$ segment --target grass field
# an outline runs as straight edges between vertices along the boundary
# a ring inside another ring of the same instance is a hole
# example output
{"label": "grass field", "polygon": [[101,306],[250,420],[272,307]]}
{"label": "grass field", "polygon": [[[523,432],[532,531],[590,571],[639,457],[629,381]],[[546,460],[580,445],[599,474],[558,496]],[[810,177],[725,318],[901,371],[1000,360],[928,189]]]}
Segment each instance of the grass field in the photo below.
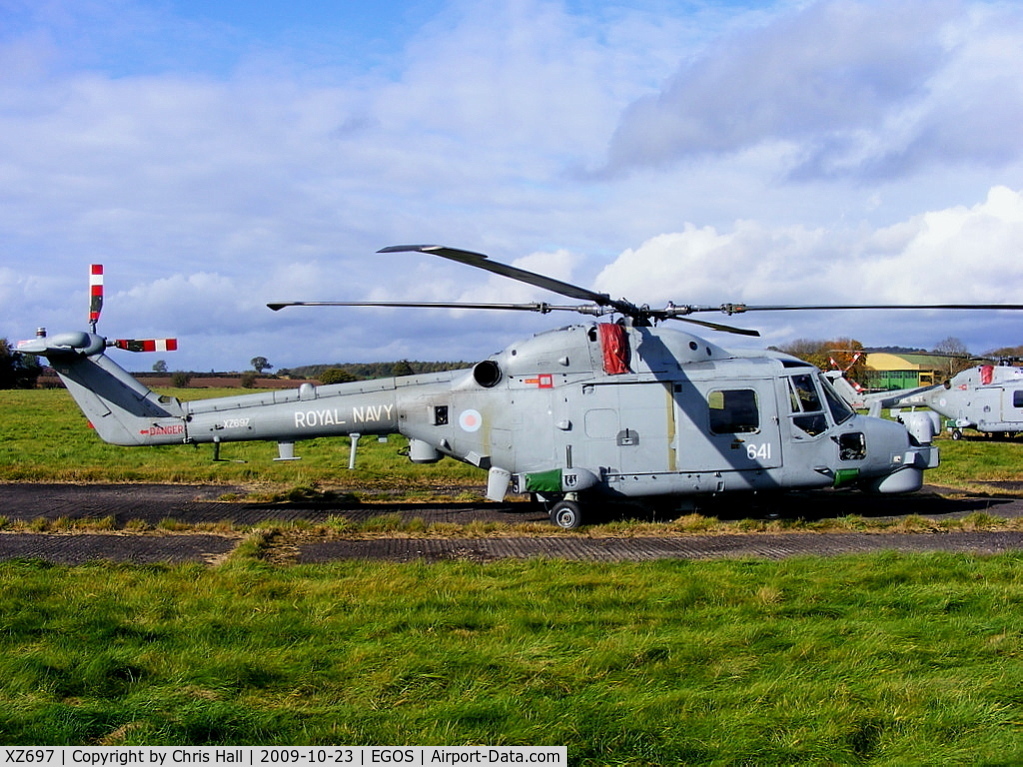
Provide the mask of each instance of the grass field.
{"label": "grass field", "polygon": [[1017,764],[1023,760],[1023,556],[881,555],[824,560],[682,562],[600,565],[546,561],[424,565],[350,563],[277,569],[239,557],[222,567],[50,567],[36,563],[0,564],[0,732],[5,743],[62,744],[566,744],[574,764]]}
{"label": "grass field", "polygon": [[[258,545],[244,545],[222,566],[55,566],[33,561],[0,563],[0,742],[7,744],[138,744],[567,745],[573,764],[1019,764],[1023,756],[1023,553],[994,556],[882,554],[834,558],[597,564],[552,561],[416,564],[341,562],[329,565],[276,567],[260,559]],[[347,472],[348,442],[315,440],[299,445],[300,463],[273,463],[273,445],[228,445],[223,457],[249,461],[212,463],[210,453],[186,447],[119,449],[99,442],[63,391],[0,392],[0,481],[165,481],[240,483],[266,489],[314,485],[360,492],[368,498],[443,494],[483,483],[483,475],[451,462],[419,468],[396,455],[398,444],[366,441],[357,472]],[[950,484],[1019,479],[1019,445],[942,441],[945,462],[928,480]]]}

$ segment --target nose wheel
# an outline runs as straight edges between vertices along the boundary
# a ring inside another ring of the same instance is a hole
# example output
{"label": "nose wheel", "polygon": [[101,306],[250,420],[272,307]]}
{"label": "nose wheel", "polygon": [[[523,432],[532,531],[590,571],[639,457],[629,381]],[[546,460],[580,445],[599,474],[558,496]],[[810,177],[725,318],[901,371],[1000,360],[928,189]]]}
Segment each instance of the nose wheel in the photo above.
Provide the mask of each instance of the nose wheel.
{"label": "nose wheel", "polygon": [[562,500],[555,504],[550,511],[550,518],[553,524],[563,529],[574,529],[580,526],[581,522],[581,509],[578,502],[570,500]]}

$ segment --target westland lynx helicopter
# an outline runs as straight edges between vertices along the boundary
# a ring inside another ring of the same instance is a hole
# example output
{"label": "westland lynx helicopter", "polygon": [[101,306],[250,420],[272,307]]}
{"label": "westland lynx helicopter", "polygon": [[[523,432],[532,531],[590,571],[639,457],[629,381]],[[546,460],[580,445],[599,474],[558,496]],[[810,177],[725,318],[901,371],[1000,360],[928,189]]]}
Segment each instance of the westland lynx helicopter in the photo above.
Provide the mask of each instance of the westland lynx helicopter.
{"label": "westland lynx helicopter", "polygon": [[963,429],[973,429],[989,436],[1000,435],[1007,438],[1023,434],[1023,370],[1014,363],[1019,360],[1003,359],[994,364],[989,361],[961,371],[941,384],[886,392],[865,393],[858,389],[846,378],[833,378],[837,388],[850,406],[869,409],[870,414],[875,415],[883,408],[926,407],[948,421],[951,437],[956,440],[963,439]]}
{"label": "westland lynx helicopter", "polygon": [[924,416],[905,425],[855,414],[816,367],[783,353],[728,351],[700,337],[658,324],[677,319],[715,330],[757,336],[757,332],[691,318],[694,313],[853,308],[938,308],[919,307],[677,306],[653,309],[494,261],[481,254],[439,246],[395,246],[380,252],[414,251],[435,255],[517,280],[585,303],[576,305],[391,302],[295,302],[268,304],[275,311],[287,306],[381,306],[496,309],[539,312],[570,311],[599,318],[617,314],[617,321],[570,325],[519,341],[466,370],[384,379],[184,402],[149,391],[105,354],[108,346],[135,349],[151,343],[110,341],[96,333],[97,311],[90,317],[91,331],[39,337],[18,346],[21,352],[46,356],[102,439],[122,446],[267,440],[279,442],[280,458],[292,458],[294,442],[315,437],[349,436],[354,447],[359,435],[403,434],[409,441],[408,456],[415,463],[432,463],[448,456],[488,471],[487,498],[500,502],[510,489],[544,501],[556,526],[578,527],[589,504],[609,499],[678,497],[830,487],[856,487],[873,493],[905,493],[921,488],[924,470],[938,465],[931,420]]}

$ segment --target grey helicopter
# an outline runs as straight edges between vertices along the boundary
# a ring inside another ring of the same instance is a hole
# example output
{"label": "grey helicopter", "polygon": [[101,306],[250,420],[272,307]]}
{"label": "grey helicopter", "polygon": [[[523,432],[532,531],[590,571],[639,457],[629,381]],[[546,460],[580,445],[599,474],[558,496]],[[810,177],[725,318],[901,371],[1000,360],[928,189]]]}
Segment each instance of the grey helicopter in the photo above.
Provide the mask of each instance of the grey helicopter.
{"label": "grey helicopter", "polygon": [[[466,308],[540,312],[569,311],[596,318],[525,338],[464,370],[327,385],[304,384],[295,389],[183,402],[148,389],[106,355],[109,347],[140,351],[161,341],[109,340],[97,333],[98,310],[94,287],[89,330],[48,336],[44,330],[18,346],[20,352],[45,356],[98,434],[105,441],[119,445],[214,444],[252,440],[277,441],[280,460],[294,457],[295,442],[320,437],[349,437],[353,455],[360,436],[400,434],[408,439],[407,458],[426,465],[450,456],[487,472],[486,499],[500,502],[512,491],[543,501],[554,525],[574,529],[600,504],[611,500],[668,499],[680,505],[702,496],[825,488],[858,488],[869,493],[908,493],[921,488],[924,470],[939,465],[932,420],[925,416],[902,423],[856,414],[817,367],[795,357],[772,351],[729,351],[701,337],[664,324],[675,319],[716,331],[759,337],[759,332],[694,318],[695,313],[838,309],[979,308],[975,305],[818,306],[674,305],[654,309],[495,261],[482,254],[432,244],[386,247],[381,253],[416,252],[437,256],[523,282],[584,303],[574,305],[418,302],[284,302],[267,304],[272,310],[301,306]],[[999,310],[1023,306],[988,305]]]}
{"label": "grey helicopter", "polygon": [[978,364],[960,371],[942,383],[914,388],[872,393],[865,392],[846,377],[829,374],[836,388],[851,407],[868,410],[870,415],[878,415],[882,408],[892,409],[895,416],[900,417],[902,408],[925,407],[945,420],[951,438],[958,441],[964,437],[964,430],[971,429],[988,436],[1016,437],[1023,433],[1023,370],[1019,367],[1017,358],[1000,358],[996,360],[973,358]]}

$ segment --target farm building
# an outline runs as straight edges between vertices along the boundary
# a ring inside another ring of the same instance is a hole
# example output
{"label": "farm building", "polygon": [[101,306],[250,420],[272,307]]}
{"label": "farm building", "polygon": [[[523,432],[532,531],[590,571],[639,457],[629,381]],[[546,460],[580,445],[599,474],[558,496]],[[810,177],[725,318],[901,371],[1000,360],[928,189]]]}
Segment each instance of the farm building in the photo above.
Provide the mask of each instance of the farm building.
{"label": "farm building", "polygon": [[870,391],[884,391],[911,388],[939,383],[949,376],[949,358],[922,353],[902,353],[878,351],[867,352],[866,367],[861,384]]}

